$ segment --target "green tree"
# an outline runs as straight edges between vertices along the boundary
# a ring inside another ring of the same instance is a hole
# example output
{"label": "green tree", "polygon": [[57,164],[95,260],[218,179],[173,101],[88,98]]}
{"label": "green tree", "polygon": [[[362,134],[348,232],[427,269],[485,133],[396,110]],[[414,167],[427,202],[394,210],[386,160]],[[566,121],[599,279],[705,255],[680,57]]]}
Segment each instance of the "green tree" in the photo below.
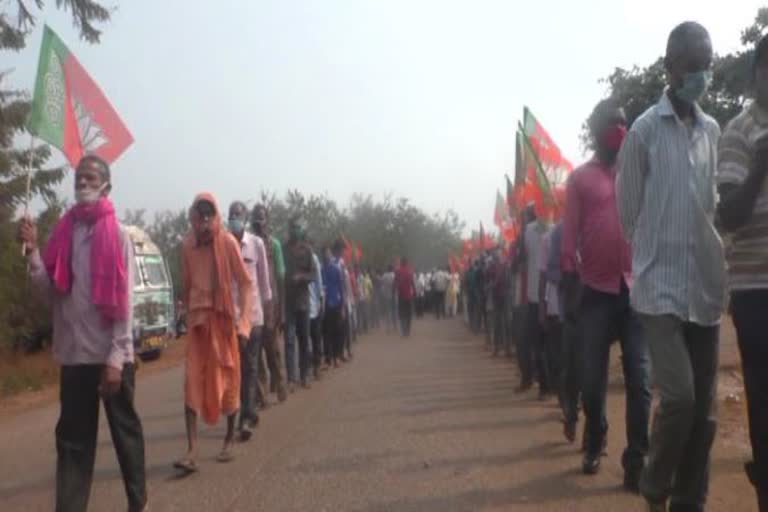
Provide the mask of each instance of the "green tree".
{"label": "green tree", "polygon": [[146,226],[146,231],[152,240],[162,252],[168,265],[176,296],[181,292],[181,247],[183,239],[189,229],[187,212],[183,209],[177,212],[167,211],[157,212],[151,225]]}
{"label": "green tree", "polygon": [[[716,119],[722,127],[740,112],[749,95],[750,85],[750,65],[755,43],[759,41],[768,26],[768,8],[760,8],[752,25],[741,31],[742,48],[733,53],[722,55],[716,54],[713,60],[713,80],[709,90],[701,102],[702,108]],[[665,73],[663,57],[659,58],[646,67],[635,66],[629,69],[617,68],[600,82],[607,85],[608,95],[617,98],[624,107],[630,124],[646,110],[657,102],[664,89],[665,83]],[[582,143],[588,147],[588,136],[585,124],[582,134]]]}
{"label": "green tree", "polygon": [[[34,171],[31,186],[31,195],[42,199],[46,207],[38,218],[42,241],[65,207],[56,196],[55,187],[64,177],[64,168],[47,166],[51,151],[47,145],[18,147],[19,137],[25,133],[25,124],[30,108],[30,95],[25,91],[9,88],[7,84],[8,72],[0,72],[0,347],[7,346],[22,337],[30,336],[37,330],[46,329],[49,316],[32,297],[26,273],[25,263],[20,254],[21,247],[15,242],[16,226],[14,219],[21,205],[26,203],[27,174],[30,169]],[[27,38],[36,21],[34,14],[44,8],[44,0],[11,0],[0,4],[0,54],[22,51],[26,46]],[[100,32],[94,24],[109,20],[110,11],[92,0],[56,0],[56,6],[71,13],[73,22],[84,39],[93,43],[98,42]]]}

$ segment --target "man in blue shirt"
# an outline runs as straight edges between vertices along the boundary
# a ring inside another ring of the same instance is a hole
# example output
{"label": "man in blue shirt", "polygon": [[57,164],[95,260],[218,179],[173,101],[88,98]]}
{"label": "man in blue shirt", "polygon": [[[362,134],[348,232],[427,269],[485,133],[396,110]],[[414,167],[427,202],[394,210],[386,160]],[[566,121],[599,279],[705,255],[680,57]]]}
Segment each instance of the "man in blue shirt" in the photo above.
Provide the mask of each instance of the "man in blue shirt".
{"label": "man in blue shirt", "polygon": [[343,327],[345,306],[345,295],[344,274],[342,269],[340,256],[344,246],[337,241],[334,245],[333,254],[330,248],[325,248],[324,261],[322,272],[322,279],[325,295],[325,315],[323,321],[323,335],[327,348],[327,354],[334,367],[338,367],[338,360],[345,361],[343,353],[344,333]]}

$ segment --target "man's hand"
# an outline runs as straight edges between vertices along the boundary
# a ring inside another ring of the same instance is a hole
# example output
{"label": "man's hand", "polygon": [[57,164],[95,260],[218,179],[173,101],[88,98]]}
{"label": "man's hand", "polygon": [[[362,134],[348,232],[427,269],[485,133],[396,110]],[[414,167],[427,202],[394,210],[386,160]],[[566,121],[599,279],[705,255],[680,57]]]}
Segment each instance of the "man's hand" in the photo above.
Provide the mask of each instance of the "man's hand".
{"label": "man's hand", "polygon": [[239,334],[237,335],[240,348],[244,350],[247,345],[248,341],[248,336],[245,335],[241,333],[237,333]]}
{"label": "man's hand", "polygon": [[101,380],[99,387],[99,393],[103,399],[108,398],[117,393],[120,389],[122,381],[122,371],[109,365],[105,365],[102,371]]}
{"label": "man's hand", "polygon": [[38,239],[37,228],[30,218],[27,217],[22,219],[19,223],[17,238],[19,242],[25,245],[25,254],[29,254],[37,249],[37,241]]}

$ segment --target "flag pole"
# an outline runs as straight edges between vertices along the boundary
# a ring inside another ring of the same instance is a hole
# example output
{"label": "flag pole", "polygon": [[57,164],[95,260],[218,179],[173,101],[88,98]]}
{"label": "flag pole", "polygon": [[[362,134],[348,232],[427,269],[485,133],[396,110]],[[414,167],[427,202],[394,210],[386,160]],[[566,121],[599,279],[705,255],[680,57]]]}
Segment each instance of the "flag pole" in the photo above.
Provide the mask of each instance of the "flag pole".
{"label": "flag pole", "polygon": [[[25,196],[23,219],[28,219],[29,213],[29,206],[31,199],[31,189],[33,170],[34,144],[35,140],[34,135],[30,134],[29,158],[27,164],[27,168]],[[26,255],[26,241],[22,245],[22,256]]]}

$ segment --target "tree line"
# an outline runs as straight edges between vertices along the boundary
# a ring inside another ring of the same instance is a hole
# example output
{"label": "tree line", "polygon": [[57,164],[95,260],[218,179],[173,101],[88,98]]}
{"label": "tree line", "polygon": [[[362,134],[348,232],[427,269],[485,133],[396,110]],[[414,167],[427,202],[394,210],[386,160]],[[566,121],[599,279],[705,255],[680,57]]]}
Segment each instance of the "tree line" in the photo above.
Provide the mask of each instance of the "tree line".
{"label": "tree line", "polygon": [[[57,192],[66,169],[49,165],[51,153],[47,145],[30,146],[24,139],[26,118],[30,110],[30,91],[11,88],[6,84],[10,71],[0,69],[0,348],[21,340],[43,336],[50,329],[48,312],[32,296],[19,246],[15,241],[16,223],[25,200],[27,168],[35,169],[31,195],[44,203],[44,208],[37,216],[43,238],[67,206]],[[342,233],[359,243],[364,253],[363,264],[375,268],[382,268],[401,254],[408,255],[417,267],[428,267],[443,263],[451,251],[458,250],[458,241],[463,225],[455,212],[430,215],[412,204],[408,199],[387,197],[377,200],[367,195],[356,195],[343,207],[325,195],[307,195],[293,189],[281,197],[265,192],[254,199],[270,207],[277,236],[284,238],[288,218],[295,213],[303,213],[308,224],[308,232],[317,245],[324,245]],[[716,55],[713,65],[714,81],[701,106],[723,125],[740,111],[749,95],[752,48],[768,27],[768,8],[760,8],[752,24],[740,31],[742,47],[733,53]],[[630,123],[659,99],[664,87],[664,60],[660,57],[647,65],[615,69],[602,80],[609,94],[615,96],[625,107]],[[28,37],[45,2],[41,0],[17,0],[0,3],[0,55],[25,50]],[[152,222],[145,221],[146,212],[127,212],[123,220],[143,225],[168,257],[175,282],[178,283],[178,244],[187,229],[187,211],[163,211],[155,213]],[[57,0],[54,5],[70,13],[73,24],[84,40],[96,45],[101,34],[99,25],[109,21],[111,10],[96,0]],[[588,142],[584,131],[582,141]]]}
{"label": "tree line", "polygon": [[[258,203],[265,205],[269,211],[273,235],[282,241],[286,240],[288,223],[291,217],[299,214],[304,220],[309,238],[318,252],[342,236],[359,246],[362,252],[360,266],[374,270],[383,270],[401,256],[407,256],[415,268],[430,268],[447,264],[449,254],[460,252],[460,237],[465,225],[454,211],[430,215],[410,202],[407,198],[393,198],[389,195],[377,200],[372,195],[354,194],[344,208],[326,195],[305,194],[297,190],[289,190],[282,196],[268,192],[261,192],[256,199],[245,202],[251,207]],[[180,253],[181,241],[189,228],[187,210],[155,212],[151,222],[147,220],[147,212],[141,209],[126,211],[122,219],[123,223],[138,226],[145,230],[166,256],[175,288],[180,281]],[[227,205],[222,203],[221,207],[225,218]]]}

